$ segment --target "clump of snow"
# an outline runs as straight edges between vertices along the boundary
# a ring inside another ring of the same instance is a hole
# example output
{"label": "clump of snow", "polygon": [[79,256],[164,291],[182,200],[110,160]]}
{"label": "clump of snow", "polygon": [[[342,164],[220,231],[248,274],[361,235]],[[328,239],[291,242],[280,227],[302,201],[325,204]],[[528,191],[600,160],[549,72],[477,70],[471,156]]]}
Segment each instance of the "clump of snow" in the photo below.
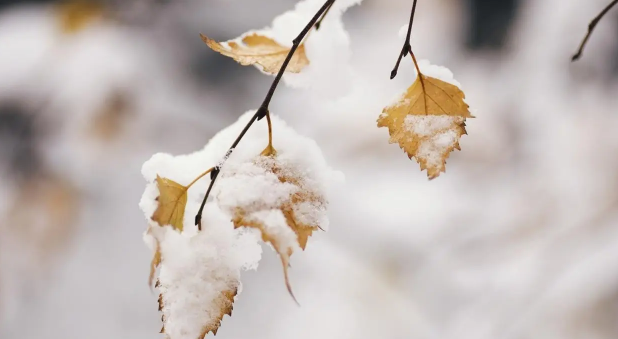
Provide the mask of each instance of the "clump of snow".
{"label": "clump of snow", "polygon": [[240,271],[244,268],[256,268],[261,254],[261,249],[258,244],[256,234],[235,231],[228,220],[222,219],[222,215],[214,204],[209,204],[205,214],[205,226],[201,232],[192,236],[183,235],[169,227],[160,228],[155,233],[155,237],[160,240],[160,246],[163,260],[158,280],[163,302],[162,311],[164,319],[165,333],[171,338],[179,339],[186,338],[198,338],[205,328],[215,326],[222,315],[221,295],[226,292],[234,294],[234,290],[240,292]]}
{"label": "clump of snow", "polygon": [[248,222],[254,222],[263,225],[262,232],[269,238],[271,243],[278,248],[279,254],[286,256],[286,260],[289,260],[288,253],[292,253],[299,247],[296,233],[288,226],[286,219],[281,210],[277,209],[273,209],[271,210],[262,210],[251,213],[244,219]]}
{"label": "clump of snow", "polygon": [[[327,200],[330,185],[342,181],[342,174],[331,169],[327,164],[318,145],[313,140],[299,135],[276,116],[271,116],[273,127],[273,144],[278,153],[275,158],[259,156],[268,143],[266,120],[254,123],[232,154],[227,154],[228,148],[255,112],[247,112],[235,123],[215,135],[201,151],[186,155],[156,154],[142,166],[142,174],[148,183],[139,205],[150,224],[143,239],[154,250],[159,247],[162,259],[158,280],[164,303],[163,310],[165,331],[172,339],[195,338],[207,327],[216,324],[221,307],[220,294],[240,288],[240,272],[244,269],[255,269],[261,257],[260,235],[257,230],[235,229],[232,221],[236,208],[241,207],[251,212],[245,216],[245,221],[263,224],[263,230],[285,253],[298,247],[297,235],[289,227],[279,205],[292,202],[292,196],[302,190]],[[157,175],[187,185],[196,177],[212,166],[219,164],[227,156],[203,214],[201,233],[194,225],[194,218],[209,183],[207,175],[188,190],[183,229],[181,233],[168,226],[161,227],[150,219],[157,207],[156,197],[160,194],[154,180]],[[296,218],[325,228],[328,223],[324,204],[304,201],[293,206]],[[283,182],[277,175],[299,181]]]}
{"label": "clump of snow", "polygon": [[419,141],[418,151],[415,155],[417,159],[425,161],[428,167],[433,167],[444,168],[443,160],[446,153],[450,150],[454,148],[458,141],[460,136],[457,130],[461,124],[465,121],[465,118],[457,116],[437,115],[424,115],[420,116],[414,115],[405,116],[404,125],[405,130],[412,133],[418,137]]}
{"label": "clump of snow", "polygon": [[460,83],[455,79],[453,74],[447,67],[435,65],[431,64],[430,61],[424,59],[418,61],[419,67],[423,75],[435,78],[451,84],[456,86],[463,90]]}
{"label": "clump of snow", "polygon": [[409,115],[405,117],[404,124],[404,128],[408,131],[423,137],[429,136],[448,129],[453,126],[461,124],[464,119],[463,117],[442,115]]}
{"label": "clump of snow", "polygon": [[419,146],[416,156],[419,159],[425,159],[427,167],[432,167],[443,168],[444,155],[448,150],[453,148],[457,142],[459,137],[456,131],[452,130],[448,130],[446,131],[435,135],[422,141]]}

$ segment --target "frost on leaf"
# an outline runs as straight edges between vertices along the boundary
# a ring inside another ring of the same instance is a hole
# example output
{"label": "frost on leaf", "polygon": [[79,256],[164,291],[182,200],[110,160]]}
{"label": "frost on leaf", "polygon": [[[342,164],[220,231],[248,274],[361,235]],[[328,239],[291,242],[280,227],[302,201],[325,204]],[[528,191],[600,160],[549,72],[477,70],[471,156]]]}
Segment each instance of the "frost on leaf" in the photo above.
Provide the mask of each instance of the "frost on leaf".
{"label": "frost on leaf", "polygon": [[[280,69],[291,48],[282,46],[272,39],[257,33],[252,33],[233,40],[220,43],[202,34],[201,35],[202,40],[212,49],[221,54],[232,58],[242,65],[260,65],[265,73],[276,74]],[[298,73],[309,64],[304,45],[300,44],[291,59],[285,72]]]}
{"label": "frost on leaf", "polygon": [[[292,294],[287,272],[290,256],[298,246],[304,250],[309,237],[317,230],[324,219],[327,203],[325,198],[318,190],[314,188],[304,171],[288,161],[281,161],[278,154],[273,156],[258,156],[251,162],[235,166],[229,166],[222,171],[221,185],[230,187],[230,190],[222,190],[218,196],[218,200],[222,207],[230,211],[233,216],[232,220],[236,228],[241,227],[255,228],[259,230],[263,241],[270,243],[280,256],[283,266],[285,282],[289,292]],[[253,192],[246,192],[243,198],[234,197],[235,187],[239,188],[243,186],[256,188]]]}
{"label": "frost on leaf", "polygon": [[379,127],[388,127],[390,136],[390,143],[399,143],[400,147],[408,154],[409,158],[415,157],[419,163],[422,170],[426,169],[429,179],[436,178],[440,173],[445,171],[446,160],[451,152],[455,149],[460,150],[459,140],[462,135],[466,134],[465,125],[466,118],[473,118],[469,111],[469,107],[464,101],[465,95],[457,86],[432,77],[425,76],[421,74],[403,96],[395,103],[385,108],[377,121]]}

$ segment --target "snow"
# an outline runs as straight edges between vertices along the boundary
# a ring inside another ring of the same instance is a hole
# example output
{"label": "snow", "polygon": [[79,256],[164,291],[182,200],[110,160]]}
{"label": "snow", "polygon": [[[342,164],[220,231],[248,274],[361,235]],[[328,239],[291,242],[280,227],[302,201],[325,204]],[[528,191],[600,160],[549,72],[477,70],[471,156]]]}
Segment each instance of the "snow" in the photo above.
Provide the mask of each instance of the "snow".
{"label": "snow", "polygon": [[408,115],[404,121],[404,128],[408,131],[420,137],[420,141],[416,155],[417,159],[423,159],[427,161],[427,167],[443,168],[443,158],[447,151],[455,146],[458,141],[460,136],[456,129],[465,120],[463,117],[440,115],[428,115],[424,116]]}
{"label": "snow", "polygon": [[[280,208],[284,203],[293,204],[292,196],[302,190],[327,199],[330,187],[342,180],[342,175],[328,167],[319,147],[313,140],[299,135],[276,116],[271,116],[273,127],[273,144],[278,153],[275,158],[260,156],[268,141],[268,134],[264,126],[266,119],[253,125],[236,149],[229,155],[226,150],[255,113],[251,111],[241,116],[238,121],[214,136],[202,150],[186,155],[155,154],[142,166],[142,174],[148,183],[139,205],[150,225],[143,238],[153,251],[159,243],[162,260],[159,277],[159,289],[164,301],[163,313],[166,333],[173,339],[193,339],[198,337],[205,327],[214,325],[220,306],[217,301],[222,292],[240,288],[240,271],[256,268],[261,257],[259,232],[235,229],[231,221],[239,210],[244,211],[244,222],[257,222],[263,226],[262,230],[267,237],[286,257],[299,247],[296,233],[290,228]],[[199,208],[208,179],[204,178],[189,189],[182,234],[168,226],[161,227],[150,219],[157,207],[158,190],[154,180],[159,175],[186,185],[212,164],[221,164],[222,155],[227,155],[202,217],[202,232],[197,231],[193,218]],[[310,201],[294,206],[295,217],[304,222],[327,227],[326,209],[323,203]],[[293,181],[283,183],[277,175]]]}
{"label": "snow", "polygon": [[409,115],[404,118],[404,128],[408,131],[422,137],[432,135],[436,133],[449,128],[454,125],[459,124],[463,121],[462,117],[442,115],[427,115],[423,116]]}
{"label": "snow", "polygon": [[455,131],[450,130],[438,134],[422,141],[419,146],[416,156],[419,159],[423,159],[427,161],[427,166],[432,167],[443,168],[443,158],[446,151],[454,147],[458,139],[458,135]]}
{"label": "snow", "polygon": [[261,251],[256,234],[234,230],[229,220],[223,219],[214,205],[210,204],[206,210],[203,231],[191,236],[177,232],[170,227],[165,227],[155,232],[157,238],[161,240],[160,246],[163,260],[158,278],[159,290],[163,297],[162,313],[165,318],[165,331],[171,338],[186,339],[199,337],[205,327],[218,321],[217,316],[221,311],[221,305],[216,302],[223,292],[241,290],[240,277],[240,270],[250,268],[256,268],[261,256]]}

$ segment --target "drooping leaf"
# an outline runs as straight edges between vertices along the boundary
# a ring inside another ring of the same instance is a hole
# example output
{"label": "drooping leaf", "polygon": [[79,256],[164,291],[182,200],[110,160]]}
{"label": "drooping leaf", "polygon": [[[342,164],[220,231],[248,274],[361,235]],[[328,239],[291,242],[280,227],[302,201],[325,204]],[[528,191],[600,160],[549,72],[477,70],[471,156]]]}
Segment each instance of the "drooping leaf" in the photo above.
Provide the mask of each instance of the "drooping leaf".
{"label": "drooping leaf", "polygon": [[255,164],[263,168],[266,172],[276,177],[280,185],[290,185],[294,187],[293,193],[274,205],[263,202],[255,202],[241,206],[236,206],[233,211],[234,215],[232,220],[236,228],[241,227],[255,228],[259,230],[263,241],[271,244],[280,256],[283,266],[285,282],[289,292],[293,296],[288,276],[288,269],[290,257],[297,246],[304,250],[309,237],[320,227],[319,221],[307,215],[311,211],[325,210],[327,204],[324,198],[313,189],[310,184],[306,183],[301,173],[278,161],[275,150],[271,156],[262,155],[256,158]]}
{"label": "drooping leaf", "polygon": [[[257,33],[252,33],[243,37],[220,43],[202,34],[200,35],[203,41],[212,49],[221,54],[232,58],[242,65],[260,65],[265,73],[276,74],[280,69],[291,48],[282,46],[272,39]],[[301,43],[292,57],[286,69],[286,72],[295,73],[301,72],[303,68],[309,64],[309,60],[306,55],[304,44]]]}
{"label": "drooping leaf", "polygon": [[428,77],[421,74],[403,96],[395,103],[385,108],[377,121],[379,127],[388,127],[390,136],[390,143],[399,143],[400,147],[408,154],[409,158],[415,157],[419,163],[422,170],[426,169],[429,179],[436,178],[440,173],[445,171],[446,160],[451,152],[455,149],[460,149],[459,140],[462,135],[466,134],[465,125],[466,118],[473,118],[469,111],[469,106],[464,102],[465,94],[456,86],[432,77]]}
{"label": "drooping leaf", "polygon": [[175,182],[175,181],[157,176],[156,181],[160,194],[157,199],[158,203],[158,206],[152,216],[152,220],[156,222],[161,226],[170,225],[175,229],[181,231],[183,230],[183,222],[186,204],[187,204],[187,192],[188,188]]}

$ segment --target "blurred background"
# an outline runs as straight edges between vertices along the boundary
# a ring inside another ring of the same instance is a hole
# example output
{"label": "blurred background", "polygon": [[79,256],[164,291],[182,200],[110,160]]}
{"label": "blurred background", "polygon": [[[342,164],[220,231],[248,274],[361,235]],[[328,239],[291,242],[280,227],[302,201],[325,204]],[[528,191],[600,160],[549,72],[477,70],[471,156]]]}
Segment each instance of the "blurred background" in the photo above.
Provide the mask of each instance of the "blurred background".
{"label": "blurred background", "polygon": [[[446,174],[431,182],[395,145],[389,145],[387,131],[375,128],[376,119],[387,100],[374,107],[344,103],[332,106],[322,95],[280,86],[270,109],[299,131],[317,140],[330,164],[346,174],[346,184],[335,191],[330,207],[331,229],[312,238],[306,251],[293,257],[291,279],[301,308],[286,293],[277,256],[266,247],[259,270],[243,273],[243,291],[235,304],[233,317],[224,319],[218,338],[305,338],[576,339],[618,339],[618,7],[598,25],[580,62],[569,63],[591,20],[610,0],[419,0],[412,41],[416,56],[450,68],[462,85],[477,118],[469,121],[461,152],[451,154]],[[0,0],[0,339],[60,338],[65,339],[157,338],[160,325],[156,294],[146,285],[151,254],[141,239],[147,224],[137,204],[145,186],[140,165],[155,152],[188,153],[202,148],[212,135],[260,103],[272,79],[209,50],[199,38],[200,31],[222,41],[270,24],[273,17],[294,7],[294,0],[200,0],[18,1]],[[353,51],[350,63],[370,82],[394,95],[410,86],[415,76],[408,62],[394,81],[387,79],[403,42],[397,32],[407,23],[411,0],[366,0],[343,15]]]}

